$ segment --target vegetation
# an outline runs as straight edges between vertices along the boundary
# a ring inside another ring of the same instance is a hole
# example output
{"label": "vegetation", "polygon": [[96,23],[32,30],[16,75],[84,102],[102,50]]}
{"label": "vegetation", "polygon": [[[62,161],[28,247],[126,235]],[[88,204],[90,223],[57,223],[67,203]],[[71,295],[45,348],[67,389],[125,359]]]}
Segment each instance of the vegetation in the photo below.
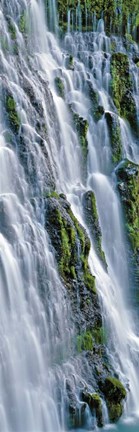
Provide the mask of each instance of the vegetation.
{"label": "vegetation", "polygon": [[102,427],[103,425],[102,405],[102,402],[100,396],[96,393],[90,393],[86,391],[85,390],[82,394],[82,400],[86,403],[87,403],[92,413],[96,415],[97,423],[98,427]]}
{"label": "vegetation", "polygon": [[120,417],[122,415],[123,409],[122,401],[124,400],[126,396],[126,392],[125,388],[121,382],[116,378],[110,376],[106,378],[104,382],[100,382],[100,387],[102,391],[105,396],[108,408],[110,420],[113,422],[113,421],[117,421]]}
{"label": "vegetation", "polygon": [[132,33],[138,33],[139,25],[139,0],[132,0],[132,2],[129,0],[117,0],[117,2],[114,0],[93,0],[95,1],[87,0],[80,0],[80,6],[79,6],[78,0],[67,0],[67,3],[63,0],[58,0],[59,20],[60,26],[64,29],[67,22],[67,10],[70,9],[74,12],[74,24],[76,28],[75,11],[77,7],[80,7],[82,17],[82,28],[86,30],[86,14],[85,10],[87,9],[88,13],[88,29],[92,29],[92,14],[95,13],[97,20],[101,18],[103,13],[104,20],[107,33],[110,33],[110,31],[117,32],[117,34],[122,27],[122,32],[124,35],[127,31],[127,25],[130,16],[131,30]]}
{"label": "vegetation", "polygon": [[[77,279],[77,273],[76,268],[80,265],[80,278],[85,284],[88,290],[89,290],[94,294],[96,294],[95,279],[91,273],[88,264],[88,257],[90,249],[90,241],[83,227],[78,222],[64,196],[57,195],[57,193],[53,191],[52,193],[47,195],[48,199],[48,206],[49,212],[47,221],[49,224],[49,217],[51,225],[50,228],[50,233],[53,244],[56,250],[59,269],[60,273],[64,280],[68,282],[72,279]],[[80,257],[78,251],[78,245],[80,245]]]}
{"label": "vegetation", "polygon": [[95,195],[93,191],[89,191],[84,194],[83,203],[84,201],[84,211],[87,223],[90,229],[90,231],[95,241],[95,245],[96,251],[105,268],[107,268],[107,266],[104,252],[103,252],[101,244],[102,242],[102,238],[97,209],[96,200]]}
{"label": "vegetation", "polygon": [[6,100],[6,108],[10,123],[12,128],[14,132],[18,132],[20,125],[20,120],[19,116],[17,112],[16,105],[16,103],[12,95],[7,95]]}
{"label": "vegetation", "polygon": [[87,158],[88,150],[87,131],[88,133],[88,124],[87,120],[86,120],[81,117],[76,113],[73,113],[73,116],[76,128],[78,133],[81,146],[83,154],[83,156],[85,159]]}
{"label": "vegetation", "polygon": [[121,160],[122,156],[122,148],[121,135],[121,131],[119,119],[117,115],[113,113],[109,112],[106,112],[105,115],[107,122],[109,132],[111,148],[112,148],[112,162],[116,164]]}
{"label": "vegetation", "polygon": [[137,130],[136,108],[135,99],[134,101],[133,92],[133,84],[130,71],[128,55],[119,52],[117,53],[113,53],[111,59],[111,63],[112,85],[112,94],[113,100],[120,116],[128,120],[133,128]]}
{"label": "vegetation", "polygon": [[55,84],[57,92],[60,97],[64,98],[64,93],[65,93],[64,89],[64,85],[63,81],[60,77],[56,77],[55,80]]}
{"label": "vegetation", "polygon": [[77,338],[77,351],[80,353],[85,350],[86,351],[92,351],[93,347],[93,339],[92,335],[90,331],[87,331],[82,334],[83,335],[78,335]]}
{"label": "vegetation", "polygon": [[118,187],[122,200],[125,213],[126,220],[126,224],[130,241],[135,255],[139,254],[139,166],[133,163],[128,160],[124,160],[120,165],[116,171],[117,176],[118,180]]}
{"label": "vegetation", "polygon": [[8,17],[8,30],[10,34],[11,38],[11,39],[15,41],[16,39],[16,29],[14,24]]}
{"label": "vegetation", "polygon": [[22,14],[21,15],[19,21],[19,28],[20,32],[24,34],[25,32],[26,34],[27,28],[27,17],[25,12]]}

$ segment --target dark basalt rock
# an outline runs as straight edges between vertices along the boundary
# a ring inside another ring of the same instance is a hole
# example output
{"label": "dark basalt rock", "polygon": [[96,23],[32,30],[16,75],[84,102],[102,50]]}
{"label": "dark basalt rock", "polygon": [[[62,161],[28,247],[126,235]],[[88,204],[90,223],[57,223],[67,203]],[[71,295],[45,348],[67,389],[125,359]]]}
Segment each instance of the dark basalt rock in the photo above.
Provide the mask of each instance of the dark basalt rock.
{"label": "dark basalt rock", "polygon": [[116,170],[117,181],[118,181],[117,185],[118,189],[121,199],[123,207],[126,223],[125,225],[128,237],[127,248],[128,258],[132,276],[132,282],[131,280],[132,285],[136,291],[134,293],[134,298],[136,295],[136,302],[138,302],[139,273],[139,166],[128,160],[123,160],[118,166]]}
{"label": "dark basalt rock", "polygon": [[126,159],[121,162],[117,167],[116,172],[118,183],[118,188],[122,201],[125,213],[129,238],[131,242],[134,253],[139,257],[139,166],[130,161]]}
{"label": "dark basalt rock", "polygon": [[120,52],[116,53],[113,53],[111,57],[111,63],[112,85],[112,94],[113,100],[120,116],[121,116],[129,121],[133,130],[137,132],[137,119],[136,106],[135,101],[133,95],[133,83],[131,75],[130,70],[129,60],[127,55]]}
{"label": "dark basalt rock", "polygon": [[[94,390],[92,394],[82,387],[83,389],[77,400],[75,396],[76,392],[70,376],[67,385],[67,390],[68,400],[66,400],[68,427],[83,427],[84,423],[86,405],[89,406],[93,416],[95,415],[97,419],[97,423],[100,427],[103,425],[101,400],[98,393],[99,389],[99,381],[104,382],[107,377],[113,372],[110,366],[105,347],[106,339],[106,334],[102,324],[102,319],[98,296],[95,285],[95,278],[91,273],[88,264],[88,257],[90,249],[90,241],[84,229],[78,222],[71,210],[70,205],[63,194],[58,195],[55,191],[49,193],[45,201],[45,226],[49,234],[54,251],[61,277],[67,289],[73,313],[76,335],[73,345],[73,354],[81,357],[82,376]],[[86,369],[86,358],[90,367],[91,373],[88,377],[88,369]]]}
{"label": "dark basalt rock", "polygon": [[114,163],[118,163],[121,160],[122,156],[122,150],[121,133],[120,124],[118,116],[115,113],[111,112],[106,112],[105,115],[105,119],[106,117],[109,132],[111,148],[112,148],[112,160]]}
{"label": "dark basalt rock", "polygon": [[73,119],[76,127],[77,132],[79,136],[79,139],[81,147],[84,160],[86,161],[87,156],[88,152],[88,143],[87,139],[88,125],[89,127],[87,120],[83,118],[76,113],[72,111],[73,115]]}
{"label": "dark basalt rock", "polygon": [[103,264],[105,269],[107,269],[107,266],[104,252],[103,251],[101,245],[102,237],[100,225],[99,220],[96,203],[95,195],[93,191],[89,191],[85,193],[84,192],[83,200],[84,208],[84,212],[87,224],[90,230],[90,232],[94,240],[95,248],[96,246],[96,251],[99,257]]}
{"label": "dark basalt rock", "polygon": [[126,396],[126,392],[125,388],[121,382],[116,378],[109,376],[102,383],[100,380],[100,388],[105,396],[108,408],[110,420],[113,422],[113,421],[117,421],[120,417],[122,415],[123,409],[122,401],[124,400]]}
{"label": "dark basalt rock", "polygon": [[55,80],[55,84],[58,95],[62,98],[64,98],[65,91],[64,88],[64,82],[60,77],[56,77]]}
{"label": "dark basalt rock", "polygon": [[92,413],[96,415],[97,423],[98,427],[103,427],[104,424],[103,423],[102,405],[102,402],[100,396],[96,393],[90,393],[86,391],[83,391],[82,394],[82,400],[87,403]]}

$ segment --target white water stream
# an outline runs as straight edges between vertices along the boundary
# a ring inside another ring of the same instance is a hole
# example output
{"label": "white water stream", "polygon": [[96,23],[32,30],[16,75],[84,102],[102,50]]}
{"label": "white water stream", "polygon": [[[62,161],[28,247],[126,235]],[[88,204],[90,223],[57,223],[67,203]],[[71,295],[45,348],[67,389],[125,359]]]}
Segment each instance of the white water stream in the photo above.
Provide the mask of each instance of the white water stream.
{"label": "white water stream", "polygon": [[[43,208],[43,199],[40,207],[40,199],[45,189],[47,163],[43,154],[37,143],[38,137],[31,116],[31,109],[28,98],[20,83],[26,79],[42,106],[47,126],[49,140],[45,144],[58,192],[64,192],[71,204],[74,213],[82,224],[89,231],[84,221],[82,199],[83,193],[88,190],[95,191],[102,234],[102,243],[108,266],[108,275],[104,270],[92,245],[89,262],[92,273],[96,276],[97,286],[102,303],[102,309],[109,333],[108,348],[111,354],[111,360],[122,381],[130,387],[125,409],[125,419],[132,417],[139,417],[139,336],[132,309],[128,301],[130,288],[128,284],[129,274],[122,212],[119,198],[116,192],[115,177],[111,169],[111,152],[107,125],[104,115],[96,124],[90,113],[91,105],[86,89],[86,83],[88,78],[99,92],[100,102],[105,111],[113,111],[113,105],[109,95],[110,73],[110,39],[104,34],[102,21],[99,26],[99,32],[83,35],[78,33],[70,35],[70,24],[62,48],[53,34],[47,30],[44,4],[42,0],[9,0],[2,0],[0,14],[1,40],[0,60],[1,64],[0,84],[7,83],[14,96],[28,145],[27,168],[32,171],[33,177],[32,162],[35,167],[35,177],[32,183],[28,181],[18,158],[18,148],[8,146],[6,130],[6,117],[1,103],[0,138],[0,262],[1,267],[0,280],[1,303],[0,330],[0,431],[5,432],[60,432],[64,425],[64,404],[65,380],[72,372],[78,380],[79,361],[71,359],[70,342],[74,334],[72,316],[65,289],[61,282],[56,269],[56,265],[47,234],[44,229]],[[81,170],[81,150],[68,105],[69,104],[89,123],[88,140],[89,149],[88,156],[87,181],[84,180]],[[120,118],[123,147],[123,156],[139,163],[139,148],[128,125]],[[11,14],[17,33],[18,56],[14,55],[14,41],[8,30],[5,15]],[[47,82],[53,96],[59,134],[51,118],[51,107],[43,89]],[[29,25],[29,37],[27,45],[20,30],[18,17],[25,12]],[[49,5],[49,15],[50,29],[57,31],[56,7],[54,0]],[[55,79],[58,75],[62,79],[65,87],[65,101],[56,94]],[[137,69],[130,58],[135,82],[135,97],[138,102]],[[68,69],[65,64],[70,53],[74,56],[74,69]],[[37,212],[37,218],[30,201],[34,196]],[[124,47],[119,40],[115,40],[118,48],[124,52]],[[60,390],[60,408],[57,404],[57,389]],[[58,355],[63,356],[62,368],[58,363]],[[90,58],[92,62],[92,70],[88,69]],[[40,287],[42,291],[42,299],[40,295]]]}

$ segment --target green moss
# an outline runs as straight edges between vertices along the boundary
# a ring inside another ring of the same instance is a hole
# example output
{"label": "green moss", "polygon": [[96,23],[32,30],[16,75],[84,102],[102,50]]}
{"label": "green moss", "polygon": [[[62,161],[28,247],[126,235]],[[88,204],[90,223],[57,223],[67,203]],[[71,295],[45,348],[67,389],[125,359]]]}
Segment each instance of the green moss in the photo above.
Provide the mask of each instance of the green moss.
{"label": "green moss", "polygon": [[105,331],[104,327],[98,327],[94,328],[92,333],[93,337],[94,340],[96,344],[105,344],[107,343],[107,339],[106,330]]}
{"label": "green moss", "polygon": [[105,256],[104,252],[103,252],[101,243],[102,241],[101,228],[100,230],[99,219],[97,209],[96,200],[95,195],[93,191],[89,191],[85,193],[83,198],[84,210],[88,227],[89,227],[94,240],[96,251],[99,257],[105,268],[106,270],[107,266]]}
{"label": "green moss", "polygon": [[72,55],[70,55],[68,59],[68,68],[72,70],[74,69],[74,59]]}
{"label": "green moss", "polygon": [[71,211],[70,209],[69,212],[71,219],[72,217],[73,222],[74,222],[78,237],[80,241],[81,247],[81,251],[80,258],[82,265],[83,275],[83,279],[86,286],[88,290],[94,293],[92,294],[96,294],[96,291],[95,278],[91,273],[89,269],[88,262],[88,257],[91,245],[90,241],[85,231],[80,225],[75,217]]}
{"label": "green moss", "polygon": [[27,16],[25,12],[20,16],[19,23],[19,29],[21,33],[26,33],[28,25],[27,22]]}
{"label": "green moss", "polygon": [[96,288],[95,282],[95,278],[87,269],[84,273],[84,281],[87,288],[87,290],[88,288],[90,292],[91,291],[95,294],[97,293]]}
{"label": "green moss", "polygon": [[121,382],[116,378],[111,376],[110,376],[106,378],[105,381],[103,388],[103,392],[105,395],[107,399],[107,400],[111,401],[115,401],[115,403],[120,403],[123,398],[124,400],[126,396],[126,392],[125,388]]}
{"label": "green moss", "polygon": [[[71,226],[68,226],[66,221],[62,216],[62,215],[58,209],[57,208],[55,213],[60,229],[61,249],[59,265],[60,272],[64,278],[71,275],[73,278],[73,271],[72,258],[74,258],[73,250],[75,246],[75,242],[76,234]],[[75,278],[75,274],[74,272],[74,276]]]}
{"label": "green moss", "polygon": [[[88,264],[88,257],[90,249],[90,241],[83,227],[79,223],[72,211],[69,204],[66,200],[65,195],[58,195],[53,191],[47,194],[47,203],[48,211],[46,220],[52,241],[56,251],[60,274],[64,279],[68,283],[73,279],[77,280],[79,278],[80,282],[85,284],[87,289],[94,294],[96,294],[95,277],[91,273]],[[76,269],[80,268],[80,272]],[[80,249],[80,255],[79,252],[79,247]]]}
{"label": "green moss", "polygon": [[71,266],[70,273],[71,273],[71,277],[74,279],[76,279],[76,274],[75,267],[73,266]]}
{"label": "green moss", "polygon": [[64,98],[65,93],[63,80],[61,78],[57,77],[55,79],[55,84],[57,91],[58,95],[62,98]]}
{"label": "green moss", "polygon": [[16,39],[16,29],[14,25],[10,19],[8,19],[8,30],[10,34],[11,38],[11,39],[15,41]]}
{"label": "green moss", "polygon": [[109,402],[108,404],[109,418],[111,422],[116,422],[121,416],[123,412],[123,408],[121,404],[114,404]]}
{"label": "green moss", "polygon": [[87,134],[89,125],[88,124],[87,120],[84,119],[77,114],[75,113],[73,113],[74,122],[78,133],[81,146],[83,154],[83,156],[86,160],[88,152],[88,147]]}
{"label": "green moss", "polygon": [[120,123],[117,115],[113,113],[109,112],[106,112],[105,115],[107,121],[110,139],[110,142],[112,150],[112,159],[113,163],[117,164],[121,159],[122,157],[122,149],[121,132]]}
{"label": "green moss", "polygon": [[93,340],[92,335],[90,331],[87,331],[85,332],[81,335],[77,336],[77,349],[78,353],[81,353],[83,351],[92,351],[93,347]]}
{"label": "green moss", "polygon": [[132,82],[130,70],[129,65],[129,60],[126,54],[120,53],[114,53],[111,57],[111,63],[112,85],[112,94],[113,100],[120,116],[123,117],[129,121],[132,127],[137,128],[136,110],[136,106],[135,101],[133,95],[133,82]]}
{"label": "green moss", "polygon": [[125,159],[120,165],[116,172],[117,174],[119,191],[122,199],[125,213],[126,221],[126,225],[129,237],[134,253],[137,254],[139,250],[139,166]]}
{"label": "green moss", "polygon": [[[117,33],[121,32],[123,36],[127,31],[127,24],[130,17],[131,29],[132,32],[138,29],[139,23],[139,0],[132,0],[132,2],[129,0],[120,0],[120,2],[116,2],[115,0],[80,0],[80,8],[82,19],[82,31],[92,31],[92,14],[95,12],[97,20],[103,16],[105,25],[105,29],[108,35],[112,32]],[[78,0],[69,0],[66,2],[63,0],[58,0],[59,24],[63,31],[67,31],[67,13],[68,9],[71,9],[73,14],[73,23],[74,29],[78,29],[76,18],[76,9],[78,5]],[[86,29],[86,9],[87,11],[88,23]]]}
{"label": "green moss", "polygon": [[55,198],[59,200],[59,196],[57,192],[55,191],[50,192],[46,193],[45,197],[48,198]]}
{"label": "green moss", "polygon": [[113,421],[117,421],[122,414],[123,410],[123,407],[122,402],[125,398],[127,393],[126,394],[126,390],[122,383],[116,378],[110,376],[108,377],[107,377],[103,383],[100,383],[100,387],[105,396],[108,408],[110,420]]}
{"label": "green moss", "polygon": [[12,129],[16,132],[18,132],[20,125],[20,119],[16,109],[16,104],[14,100],[13,96],[7,96],[6,99],[6,109],[8,114],[9,120],[11,124]]}
{"label": "green moss", "polygon": [[102,427],[103,425],[103,421],[102,406],[102,402],[100,396],[96,393],[90,393],[86,391],[85,390],[82,394],[82,400],[86,403],[87,403],[92,413],[96,415],[97,423],[98,427]]}

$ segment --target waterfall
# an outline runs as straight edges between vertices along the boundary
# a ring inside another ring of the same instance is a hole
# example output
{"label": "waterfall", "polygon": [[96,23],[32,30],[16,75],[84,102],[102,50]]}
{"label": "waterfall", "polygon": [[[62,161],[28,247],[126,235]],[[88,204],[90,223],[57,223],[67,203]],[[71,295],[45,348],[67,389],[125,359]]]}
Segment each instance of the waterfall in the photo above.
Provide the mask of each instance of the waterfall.
{"label": "waterfall", "polygon": [[[112,168],[112,151],[105,113],[115,113],[114,105],[110,96],[111,71],[110,73],[111,39],[105,34],[103,18],[97,23],[95,12],[93,18],[93,32],[82,34],[82,15],[79,1],[76,11],[76,29],[81,31],[70,34],[71,19],[70,10],[68,14],[68,31],[61,43],[56,36],[58,31],[56,0],[46,2],[42,0],[2,0],[0,15],[0,56],[1,63],[0,82],[0,266],[1,313],[0,318],[0,431],[5,432],[61,432],[67,429],[66,419],[67,382],[70,376],[74,383],[76,395],[80,407],[79,392],[82,382],[86,383],[86,371],[91,374],[87,363],[82,364],[82,358],[75,354],[73,343],[76,333],[74,322],[74,313],[71,306],[69,293],[59,274],[56,258],[50,239],[49,233],[45,228],[45,198],[55,183],[58,194],[65,194],[77,219],[86,230],[91,240],[89,263],[92,274],[96,276],[96,283],[102,309],[103,319],[109,335],[107,346],[112,366],[124,384],[129,388],[123,421],[133,420],[139,416],[139,390],[138,385],[139,363],[139,345],[138,322],[134,322],[134,310],[130,300],[129,272],[122,208],[116,188],[115,172]],[[102,234],[102,244],[108,266],[108,273],[104,268],[96,252],[95,245],[84,215],[83,196],[88,190],[95,192]],[[139,163],[139,150],[137,140],[127,122],[119,116],[123,157],[128,158],[135,163]],[[86,176],[82,168],[82,153],[78,135],[73,122],[72,111],[88,122],[88,150]],[[10,131],[5,106],[5,94],[13,95],[17,109],[16,122],[20,122],[20,133]],[[89,85],[98,93],[102,115],[96,123],[88,88]],[[130,59],[130,68],[134,81],[134,99],[138,108],[138,73],[131,52]],[[56,86],[56,77],[62,81],[64,88],[64,99],[58,92]],[[125,48],[118,36],[114,40],[117,51],[125,52]],[[46,133],[46,138],[39,136],[40,126]],[[106,407],[104,403],[104,418],[109,422]],[[74,64],[67,66],[69,59],[74,58]],[[92,425],[88,411],[88,425]],[[135,43],[135,49],[138,54],[138,48]]]}

